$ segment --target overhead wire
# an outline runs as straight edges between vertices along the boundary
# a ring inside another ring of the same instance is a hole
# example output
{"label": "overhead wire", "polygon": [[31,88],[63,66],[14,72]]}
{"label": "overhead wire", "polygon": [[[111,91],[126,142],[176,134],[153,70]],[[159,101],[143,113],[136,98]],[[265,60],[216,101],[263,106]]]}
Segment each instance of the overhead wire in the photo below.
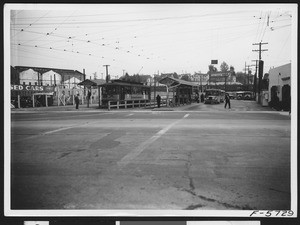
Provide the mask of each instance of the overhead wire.
{"label": "overhead wire", "polygon": [[[120,40],[118,44],[114,43],[114,40],[111,40],[108,44],[108,42],[103,46],[102,41],[99,37],[99,41],[96,37],[91,40],[91,37],[84,32],[83,34],[74,36],[70,35],[62,34],[51,32],[47,32],[50,34],[49,36],[58,38],[58,40],[53,40],[50,42],[45,42],[36,46],[40,47],[47,46],[50,48],[45,47],[48,51],[54,49],[63,50],[69,46],[69,43],[63,43],[71,40],[75,43],[74,51],[69,50],[64,52],[74,53],[81,52],[80,48],[93,49],[87,46],[92,45],[101,47],[104,47],[108,49],[115,50],[115,52],[119,52],[128,53],[129,49],[131,54],[139,57],[144,56],[145,58],[149,58],[154,54],[150,50],[150,43],[143,46],[142,41],[143,36],[138,36],[139,44],[134,38],[129,36],[132,34],[127,33],[127,37],[120,35],[119,37],[115,37],[115,40],[119,39]],[[165,20],[169,20],[172,17],[159,18],[162,20],[153,19],[145,20],[145,23],[147,20],[147,24],[139,27],[141,31],[148,28],[150,23],[157,22],[153,26],[159,26],[159,22],[161,27],[166,27],[169,25],[162,22]],[[234,34],[231,36],[227,36],[224,38],[220,39],[220,41],[232,40],[239,37],[238,33],[235,37]],[[108,33],[114,31],[120,28],[116,27],[108,30],[105,36],[107,40],[113,35]],[[199,30],[191,30],[189,31],[184,31],[174,32],[178,35],[196,32],[199,32]],[[193,37],[192,34],[190,39],[189,39],[187,44],[192,45],[197,42],[197,37]],[[136,20],[128,20],[124,22],[130,22],[134,21],[135,25],[132,24],[128,26],[135,26],[140,23],[140,19]],[[182,20],[179,22],[184,24],[183,19],[186,20],[194,18],[192,17],[180,17]],[[148,37],[152,35],[154,37],[158,35],[164,35],[162,33],[158,34],[154,33],[150,34],[147,32],[148,35],[144,35]],[[134,51],[132,51],[129,44],[131,41],[135,44]],[[69,24],[69,22],[64,21],[60,23],[62,28],[64,24]],[[151,44],[155,46],[153,47],[159,48],[156,42]],[[87,43],[82,47],[79,46],[79,43]],[[145,53],[144,55],[142,54],[137,55],[136,51]],[[38,41],[38,39],[33,39],[26,42],[34,41]],[[233,26],[233,29],[239,27],[244,27],[242,26]],[[82,24],[86,24],[87,22],[81,20]],[[160,45],[165,45],[169,43],[164,43],[160,43]],[[56,45],[54,48],[54,44],[63,44],[60,46]],[[178,20],[172,20],[173,24]],[[219,30],[219,28],[214,27],[213,29]],[[37,26],[39,26],[43,23],[38,23]],[[92,32],[96,35],[99,32]],[[163,57],[157,56],[157,58],[165,58]],[[170,35],[170,33],[166,33],[165,35]],[[124,31],[127,29],[123,26]],[[34,33],[34,31],[26,31],[30,32]],[[46,35],[44,34],[40,33],[40,35]],[[253,26],[250,23],[249,26]],[[40,32],[36,32],[37,35]],[[242,33],[240,36],[244,36]],[[178,40],[179,43],[182,40]],[[173,45],[176,43],[173,41]],[[73,23],[78,23],[77,21]],[[248,26],[246,24],[245,28]],[[100,30],[99,34],[102,32]],[[52,24],[53,27],[53,23],[49,23]],[[115,21],[112,22],[115,23]],[[205,43],[205,41],[202,42]]]}
{"label": "overhead wire", "polygon": [[[47,11],[47,13],[40,17],[32,23],[28,24],[30,25],[26,24],[24,24],[28,26],[24,28],[19,31],[19,32],[12,36],[12,38],[13,38],[29,27],[36,23],[50,12],[51,11]],[[15,23],[14,24],[15,26]]]}

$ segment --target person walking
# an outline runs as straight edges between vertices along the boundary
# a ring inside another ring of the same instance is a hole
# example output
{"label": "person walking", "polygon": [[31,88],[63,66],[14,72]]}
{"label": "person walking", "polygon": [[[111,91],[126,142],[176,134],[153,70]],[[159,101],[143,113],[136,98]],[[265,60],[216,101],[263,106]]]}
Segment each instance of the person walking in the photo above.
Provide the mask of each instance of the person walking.
{"label": "person walking", "polygon": [[228,93],[226,93],[225,96],[225,105],[224,107],[225,109],[228,103],[229,109],[231,108],[230,102],[230,98]]}
{"label": "person walking", "polygon": [[79,107],[79,95],[78,93],[76,97],[75,95],[75,99],[76,109],[80,108]]}
{"label": "person walking", "polygon": [[157,102],[158,108],[160,108],[161,98],[159,94],[158,94],[156,98]]}
{"label": "person walking", "polygon": [[178,106],[178,97],[176,93],[175,98],[175,106]]}

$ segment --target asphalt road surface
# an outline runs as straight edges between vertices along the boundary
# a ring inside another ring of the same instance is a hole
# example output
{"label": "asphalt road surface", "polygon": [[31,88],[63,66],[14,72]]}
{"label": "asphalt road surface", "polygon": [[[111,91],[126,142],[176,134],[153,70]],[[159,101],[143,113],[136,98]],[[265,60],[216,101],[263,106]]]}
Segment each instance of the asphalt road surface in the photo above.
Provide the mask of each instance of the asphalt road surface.
{"label": "asphalt road surface", "polygon": [[290,189],[290,116],[286,113],[281,113],[268,110],[253,103],[232,101],[233,109],[224,109],[223,105],[214,105],[194,104],[181,110],[170,111],[132,110],[120,110],[106,111],[100,110],[80,111],[16,111],[11,113],[11,209],[144,209],[205,210],[209,209],[222,210],[260,210],[275,209],[279,210],[290,209],[291,196]]}

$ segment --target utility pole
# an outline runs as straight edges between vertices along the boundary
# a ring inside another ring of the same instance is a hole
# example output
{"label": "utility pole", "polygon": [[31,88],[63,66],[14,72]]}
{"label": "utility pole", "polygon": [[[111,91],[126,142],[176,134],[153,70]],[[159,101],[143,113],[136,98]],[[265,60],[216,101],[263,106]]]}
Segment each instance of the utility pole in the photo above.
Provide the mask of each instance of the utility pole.
{"label": "utility pole", "polygon": [[106,67],[106,82],[107,84],[109,79],[108,74],[108,67],[111,65],[104,65],[102,66]]}
{"label": "utility pole", "polygon": [[259,45],[259,50],[251,50],[253,51],[257,51],[259,52],[259,56],[258,73],[258,79],[259,77],[258,82],[258,102],[260,105],[261,101],[260,95],[261,91],[261,88],[263,72],[263,66],[264,62],[261,59],[261,52],[264,51],[268,51],[268,49],[261,49],[261,45],[267,44],[269,43],[265,43],[259,42],[261,43],[255,43],[252,45]]}
{"label": "utility pole", "polygon": [[268,51],[268,49],[261,49],[261,45],[265,44],[269,44],[268,43],[264,43],[260,42],[261,43],[255,43],[252,45],[259,45],[259,50],[251,50],[254,51],[258,51],[259,53],[259,60],[261,60],[261,52],[264,51]]}
{"label": "utility pole", "polygon": [[258,70],[257,72],[258,66],[258,60],[253,60],[251,61],[255,61],[256,65],[255,63],[255,73],[254,78],[253,91],[255,99],[256,99],[257,87],[257,74]]}
{"label": "utility pole", "polygon": [[[247,68],[246,61],[245,64],[245,78],[247,75],[247,71],[246,66]],[[249,84],[249,80],[248,78],[248,82],[247,89]]]}

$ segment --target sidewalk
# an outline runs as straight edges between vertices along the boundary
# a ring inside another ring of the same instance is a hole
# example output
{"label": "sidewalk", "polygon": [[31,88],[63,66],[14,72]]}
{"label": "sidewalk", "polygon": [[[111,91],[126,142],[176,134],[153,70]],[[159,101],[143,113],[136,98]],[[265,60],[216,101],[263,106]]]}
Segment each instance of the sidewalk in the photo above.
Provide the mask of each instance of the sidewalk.
{"label": "sidewalk", "polygon": [[79,109],[74,108],[77,106],[73,105],[59,106],[39,107],[35,107],[21,108],[13,108],[12,107],[11,112],[22,111],[89,111],[96,110],[109,111],[106,109],[99,109],[99,108],[98,104],[90,104],[90,105],[88,109],[87,105],[79,105]]}
{"label": "sidewalk", "polygon": [[[85,105],[79,105],[79,109],[76,109],[74,105],[59,106],[39,107],[18,108],[11,108],[11,112],[38,111],[43,112],[48,111],[46,112],[57,111],[109,111],[107,108],[99,108],[99,104],[90,104],[89,108]],[[119,109],[114,108],[110,110],[111,111],[122,111],[126,110],[127,111],[132,110],[132,111],[136,110],[145,111],[179,111],[184,110],[192,106],[194,104],[188,104],[190,105],[186,105],[175,107],[168,107],[164,106],[160,108],[155,107],[139,107],[131,108],[123,109],[125,108]]]}
{"label": "sidewalk", "polygon": [[[99,108],[99,104],[90,104],[89,109],[86,104],[84,105],[79,105],[79,109],[75,109],[75,105],[57,106],[26,108],[11,108],[11,113],[24,112],[52,112],[73,111],[100,112],[114,112],[121,111],[119,112],[126,111],[193,111],[197,112],[218,111],[224,111],[224,104],[212,105],[207,105],[203,103],[192,103],[190,104],[173,107],[169,107],[163,106],[159,108],[155,107],[141,107],[129,108],[125,109],[125,108],[118,109],[114,108],[110,110],[106,108]],[[232,105],[232,109],[226,109],[226,111],[245,112],[256,112],[260,111],[261,112],[265,111],[274,112],[280,112],[273,109],[269,107],[265,107],[260,105],[255,102],[249,102],[235,101]]]}

